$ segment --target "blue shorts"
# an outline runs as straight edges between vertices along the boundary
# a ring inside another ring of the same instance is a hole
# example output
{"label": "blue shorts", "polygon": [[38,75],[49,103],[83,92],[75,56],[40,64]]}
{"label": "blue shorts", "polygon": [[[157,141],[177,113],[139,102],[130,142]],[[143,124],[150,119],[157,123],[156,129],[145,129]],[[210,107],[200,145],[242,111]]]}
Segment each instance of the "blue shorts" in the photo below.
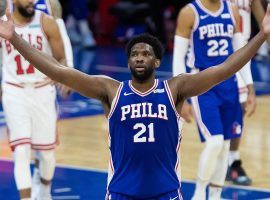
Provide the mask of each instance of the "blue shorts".
{"label": "blue shorts", "polygon": [[225,140],[227,140],[240,137],[242,133],[243,119],[241,106],[239,102],[238,95],[238,91],[234,92],[216,92],[214,88],[203,94],[197,97],[192,97],[192,103],[197,123],[200,135],[201,141],[205,141],[208,137],[215,135],[223,135]]}
{"label": "blue shorts", "polygon": [[136,198],[132,198],[132,197],[117,193],[110,192],[108,191],[106,195],[105,200],[183,200],[180,190],[174,190],[174,191],[163,194],[152,198]]}

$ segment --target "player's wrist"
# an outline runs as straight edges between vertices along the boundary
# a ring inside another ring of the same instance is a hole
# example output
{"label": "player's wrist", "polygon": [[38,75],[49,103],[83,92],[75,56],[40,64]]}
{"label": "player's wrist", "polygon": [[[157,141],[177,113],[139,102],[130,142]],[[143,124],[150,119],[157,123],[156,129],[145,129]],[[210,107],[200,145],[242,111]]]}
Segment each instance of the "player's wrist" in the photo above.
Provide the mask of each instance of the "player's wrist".
{"label": "player's wrist", "polygon": [[255,90],[253,84],[248,84],[250,85],[247,85],[248,90],[248,94],[255,94]]}

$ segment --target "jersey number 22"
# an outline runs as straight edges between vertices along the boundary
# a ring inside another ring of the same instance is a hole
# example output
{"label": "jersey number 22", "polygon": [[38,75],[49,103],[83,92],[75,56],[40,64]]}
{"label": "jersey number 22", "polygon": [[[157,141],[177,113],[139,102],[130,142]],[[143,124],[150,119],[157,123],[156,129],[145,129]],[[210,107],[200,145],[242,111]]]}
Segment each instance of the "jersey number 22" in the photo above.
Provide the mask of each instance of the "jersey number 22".
{"label": "jersey number 22", "polygon": [[228,41],[224,39],[219,40],[221,41],[213,40],[208,41],[207,45],[210,47],[207,52],[207,56],[211,57],[218,56],[224,56],[228,55],[228,49],[227,51],[228,45]]}

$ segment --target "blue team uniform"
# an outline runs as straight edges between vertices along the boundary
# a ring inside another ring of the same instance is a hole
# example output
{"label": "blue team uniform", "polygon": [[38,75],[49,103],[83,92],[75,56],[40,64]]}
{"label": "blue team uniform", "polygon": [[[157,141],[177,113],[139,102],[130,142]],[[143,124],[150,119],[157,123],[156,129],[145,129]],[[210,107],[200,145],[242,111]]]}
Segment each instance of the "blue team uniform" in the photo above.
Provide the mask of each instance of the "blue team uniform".
{"label": "blue team uniform", "polygon": [[47,14],[50,15],[52,15],[51,6],[49,0],[37,0],[35,3],[34,8],[35,6],[35,9],[42,11]]}
{"label": "blue team uniform", "polygon": [[180,166],[177,154],[181,139],[181,132],[183,121],[177,113],[166,81],[155,80],[155,84],[149,91],[142,93],[133,88],[130,81],[126,81],[121,84],[115,99],[115,104],[112,105],[111,112],[108,117],[109,123],[109,135],[111,159],[108,180],[108,190],[107,199],[119,200],[148,199],[167,200],[171,198],[176,200],[181,199],[179,174],[178,167]]}
{"label": "blue team uniform", "polygon": [[[234,31],[234,19],[229,2],[221,0],[221,6],[219,10],[214,13],[204,8],[200,1],[196,0],[188,5],[194,10],[196,18],[192,36],[191,37],[191,55],[192,65],[200,71],[207,69],[209,67],[215,66],[225,61],[233,52],[233,47],[232,42]],[[232,77],[214,87],[207,92],[197,97],[192,98],[192,102],[195,112],[201,140],[204,141],[209,136],[214,135],[223,134],[225,140],[228,139],[240,137],[242,130],[242,114],[241,107],[239,102],[238,93],[237,81],[235,76]]]}

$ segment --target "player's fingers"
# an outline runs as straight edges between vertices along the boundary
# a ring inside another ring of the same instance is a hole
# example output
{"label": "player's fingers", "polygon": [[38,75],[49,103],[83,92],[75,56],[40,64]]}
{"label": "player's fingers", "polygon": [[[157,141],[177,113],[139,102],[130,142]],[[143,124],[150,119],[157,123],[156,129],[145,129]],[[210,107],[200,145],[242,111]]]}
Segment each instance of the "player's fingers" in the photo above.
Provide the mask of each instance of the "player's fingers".
{"label": "player's fingers", "polygon": [[270,3],[268,3],[267,10],[268,11],[266,11],[269,16],[270,14]]}

